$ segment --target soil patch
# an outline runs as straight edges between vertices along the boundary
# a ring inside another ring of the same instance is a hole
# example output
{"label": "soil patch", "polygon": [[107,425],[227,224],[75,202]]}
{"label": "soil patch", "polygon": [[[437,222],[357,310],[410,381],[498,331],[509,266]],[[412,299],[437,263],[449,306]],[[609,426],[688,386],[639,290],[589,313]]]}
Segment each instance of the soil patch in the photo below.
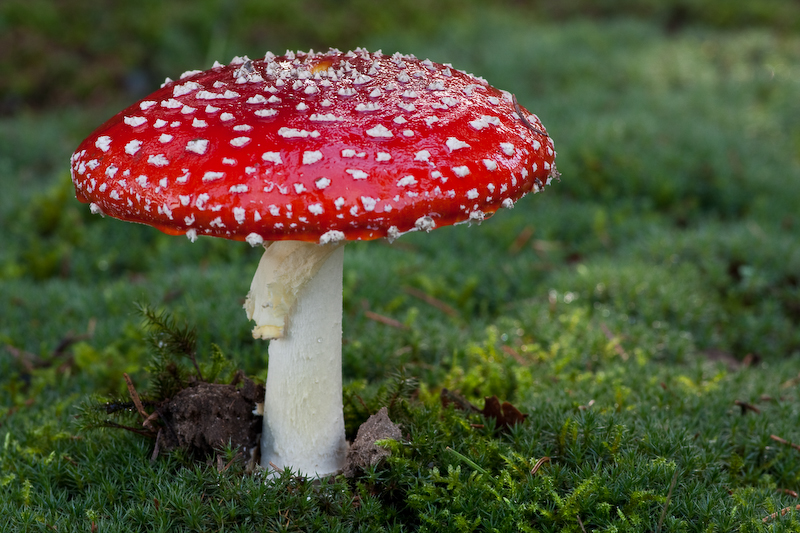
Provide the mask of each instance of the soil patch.
{"label": "soil patch", "polygon": [[238,448],[244,457],[249,458],[257,451],[262,427],[262,417],[253,413],[257,403],[263,402],[265,388],[261,385],[257,385],[248,379],[244,379],[241,388],[228,384],[220,384],[197,382],[182,390],[171,399],[161,410],[160,415],[165,427],[160,433],[160,442],[157,446],[166,451],[181,447],[198,457],[208,457],[214,452],[230,444],[233,448]]}
{"label": "soil patch", "polygon": [[356,438],[348,451],[344,471],[345,477],[354,477],[360,470],[376,465],[384,458],[391,455],[391,451],[374,443],[386,439],[402,440],[402,433],[398,425],[392,422],[388,415],[387,408],[383,407],[359,427]]}

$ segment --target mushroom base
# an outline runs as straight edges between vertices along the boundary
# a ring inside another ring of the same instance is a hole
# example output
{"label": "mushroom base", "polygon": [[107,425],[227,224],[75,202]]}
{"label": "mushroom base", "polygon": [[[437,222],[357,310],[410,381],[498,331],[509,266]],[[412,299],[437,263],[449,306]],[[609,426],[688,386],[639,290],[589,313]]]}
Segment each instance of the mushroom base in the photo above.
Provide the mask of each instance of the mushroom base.
{"label": "mushroom base", "polygon": [[[261,463],[264,469],[289,467],[301,474],[323,476],[342,471],[347,451],[343,415],[341,347],[342,325],[342,279],[344,247],[340,246],[331,252],[315,275],[301,287],[287,320],[284,336],[270,341],[268,374],[265,397],[263,429],[261,444]],[[316,244],[292,242],[293,246],[320,247]],[[270,254],[279,242],[270,246],[264,254]]]}

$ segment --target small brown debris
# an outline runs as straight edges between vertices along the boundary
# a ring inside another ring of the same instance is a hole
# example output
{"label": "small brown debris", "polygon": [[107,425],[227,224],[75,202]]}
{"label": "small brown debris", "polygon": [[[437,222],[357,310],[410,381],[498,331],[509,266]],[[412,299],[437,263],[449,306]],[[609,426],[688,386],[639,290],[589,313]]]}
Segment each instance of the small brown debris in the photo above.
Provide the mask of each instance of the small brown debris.
{"label": "small brown debris", "polygon": [[93,336],[96,320],[93,319],[89,325],[88,332],[84,334],[78,335],[69,334],[62,338],[52,352],[51,359],[56,359],[66,354],[69,347],[78,342],[89,339]]}
{"label": "small brown debris", "polygon": [[761,362],[761,356],[756,353],[748,353],[742,360],[742,366],[746,368],[751,367],[757,365]]}
{"label": "small brown debris", "polygon": [[800,373],[798,376],[790,379],[782,383],[780,386],[781,389],[790,388],[800,384]]}
{"label": "small brown debris", "polygon": [[405,292],[410,295],[421,300],[426,303],[438,309],[448,315],[454,317],[458,317],[459,315],[458,311],[446,303],[434,297],[419,289],[412,287],[405,287]]}
{"label": "small brown debris", "polygon": [[445,388],[443,388],[440,394],[440,401],[445,408],[452,404],[458,409],[471,412],[483,414],[485,417],[494,419],[496,428],[502,431],[506,431],[516,424],[524,422],[528,415],[522,412],[509,402],[500,402],[496,396],[486,397],[484,409],[479,409],[464,398],[458,394]]}
{"label": "small brown debris", "polygon": [[761,412],[759,408],[749,403],[739,400],[735,400],[734,404],[741,408],[741,413],[743,416],[747,414],[748,410],[760,415]]}
{"label": "small brown debris", "polygon": [[586,533],[586,530],[581,519],[579,515],[576,515],[577,520],[582,532],[582,533]]}
{"label": "small brown debris", "polygon": [[163,429],[159,429],[159,430],[156,436],[156,439],[153,451],[151,455],[150,462],[153,463],[158,458],[160,451],[160,446]]}
{"label": "small brown debris", "polygon": [[740,368],[742,364],[736,357],[727,351],[716,348],[709,348],[702,351],[702,354],[706,356],[709,361],[723,363],[731,370],[735,370]]}
{"label": "small brown debris", "polygon": [[[149,419],[150,415],[145,411],[143,405],[137,392],[133,384],[131,379],[127,373],[123,373],[124,378],[131,398],[139,414],[145,422]],[[152,429],[152,427],[148,427],[148,429]]]}
{"label": "small brown debris", "polygon": [[791,506],[781,509],[781,510],[771,514],[761,520],[764,524],[780,516],[784,516],[788,513],[792,511],[800,511],[800,504],[795,506]]}
{"label": "small brown debris", "polygon": [[446,408],[453,403],[457,409],[474,412],[481,412],[481,410],[476,407],[463,397],[457,393],[446,388],[442,388],[440,395],[440,400],[444,408]]}
{"label": "small brown debris", "polygon": [[519,353],[519,352],[512,347],[507,345],[504,345],[500,347],[502,351],[513,358],[519,364],[523,366],[530,366],[530,361],[525,360]]}
{"label": "small brown debris", "polygon": [[371,311],[365,311],[364,316],[369,319],[397,329],[406,330],[411,329],[406,325],[399,321]]}
{"label": "small brown debris", "polygon": [[226,465],[224,460],[223,455],[217,455],[217,471],[220,473],[224,473],[233,463],[237,458],[235,457],[229,460]]}
{"label": "small brown debris", "polygon": [[495,419],[497,428],[506,431],[516,424],[524,422],[528,415],[523,413],[509,402],[500,402],[496,396],[485,398],[485,406],[482,412],[486,417]]}
{"label": "small brown debris", "polygon": [[527,225],[517,236],[507,250],[513,255],[515,255],[521,251],[524,246],[528,243],[535,232],[535,229]]}
{"label": "small brown debris", "polygon": [[17,348],[9,344],[5,344],[5,350],[21,364],[27,373],[32,373],[34,369],[43,367],[48,365],[37,355]]}
{"label": "small brown debris", "polygon": [[383,407],[376,414],[371,416],[359,427],[356,438],[348,450],[345,463],[344,472],[345,477],[354,477],[359,471],[378,464],[383,459],[391,455],[391,451],[375,444],[378,440],[393,439],[398,441],[402,439],[402,433],[398,425],[394,424],[389,418],[387,408]]}
{"label": "small brown debris", "polygon": [[793,443],[775,435],[770,435],[771,439],[782,444],[787,445],[799,451],[800,451],[800,445]]}

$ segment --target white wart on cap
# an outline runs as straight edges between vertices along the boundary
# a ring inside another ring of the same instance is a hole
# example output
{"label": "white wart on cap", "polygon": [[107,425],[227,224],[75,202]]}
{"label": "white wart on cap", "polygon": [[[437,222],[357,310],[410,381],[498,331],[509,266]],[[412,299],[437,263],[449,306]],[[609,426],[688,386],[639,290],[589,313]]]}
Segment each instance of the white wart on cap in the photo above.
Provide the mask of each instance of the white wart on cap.
{"label": "white wart on cap", "polygon": [[531,191],[537,192],[555,176],[553,143],[538,118],[518,105],[510,93],[490,87],[486,81],[448,66],[399,54],[389,56],[358,49],[352,52],[294,53],[252,61],[244,57],[203,72],[189,72],[113,117],[84,141],[72,156],[72,176],[79,200],[93,204],[93,210],[122,219],[150,224],[170,234],[209,235],[256,243],[279,240],[322,242],[375,239],[467,221],[480,221]]}

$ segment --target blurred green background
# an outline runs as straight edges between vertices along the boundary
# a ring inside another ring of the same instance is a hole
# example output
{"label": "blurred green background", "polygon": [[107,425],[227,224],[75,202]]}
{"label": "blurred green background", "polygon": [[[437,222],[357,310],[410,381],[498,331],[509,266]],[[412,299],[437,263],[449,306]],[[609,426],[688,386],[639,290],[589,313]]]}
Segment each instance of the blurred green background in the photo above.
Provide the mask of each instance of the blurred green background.
{"label": "blurred green background", "polygon": [[[650,22],[654,30],[670,34],[696,26],[733,30],[759,27],[782,33],[800,30],[800,5],[790,0],[552,0],[397,0],[391,1],[351,0],[299,0],[295,1],[255,0],[193,0],[118,2],[103,0],[5,0],[0,7],[0,113],[7,115],[23,110],[103,103],[116,99],[142,97],[165,78],[186,70],[188,65],[199,68],[235,55],[262,56],[265,51],[302,50],[335,47],[345,50],[360,46],[385,47],[395,43],[385,35],[401,33],[416,40],[416,46],[449,40],[442,32],[478,25],[492,12],[513,10],[519,22],[557,24],[576,19],[608,20],[622,17]],[[472,33],[464,54],[482,41],[502,40],[503,34]],[[439,61],[462,59],[456,58],[432,58]]]}
{"label": "blurred green background", "polygon": [[[74,199],[65,175],[69,154],[83,137],[112,114],[153,90],[166,77],[245,54],[256,59],[268,51],[363,47],[411,53],[473,72],[510,91],[541,117],[556,142],[563,182],[475,231],[444,230],[424,239],[411,235],[407,244],[440,252],[435,261],[454,266],[448,275],[419,270],[416,281],[440,292],[469,292],[467,314],[492,320],[509,300],[543,297],[550,289],[584,291],[584,303],[634,309],[652,322],[669,306],[669,323],[688,324],[678,308],[698,309],[689,329],[704,349],[718,349],[740,360],[748,354],[783,357],[798,349],[800,259],[797,249],[800,144],[799,3],[783,0],[479,1],[275,1],[229,0],[110,2],[90,0],[5,0],[0,7],[0,177],[7,190],[0,198],[4,230],[0,243],[0,275],[10,300],[0,332],[10,344],[42,349],[15,321],[37,321],[47,304],[12,291],[8,282],[15,280],[42,294],[53,281],[57,293],[133,278],[133,292],[156,291],[160,271],[252,263],[255,252],[226,242],[202,242],[195,246],[142,228],[94,217]],[[637,296],[642,286],[656,286],[660,274],[679,290],[705,294],[700,302],[660,303]],[[382,282],[374,273],[358,271],[359,287],[379,307]],[[57,331],[82,329],[67,312],[59,325],[42,321],[42,338],[58,338]],[[456,266],[466,258],[458,239],[467,239],[478,262],[469,274]],[[533,231],[513,254],[498,255],[495,245]],[[598,275],[607,288],[622,283],[615,292],[598,291]],[[576,279],[576,264],[592,274]],[[93,311],[88,301],[75,319]],[[246,293],[246,284],[229,290]]]}

